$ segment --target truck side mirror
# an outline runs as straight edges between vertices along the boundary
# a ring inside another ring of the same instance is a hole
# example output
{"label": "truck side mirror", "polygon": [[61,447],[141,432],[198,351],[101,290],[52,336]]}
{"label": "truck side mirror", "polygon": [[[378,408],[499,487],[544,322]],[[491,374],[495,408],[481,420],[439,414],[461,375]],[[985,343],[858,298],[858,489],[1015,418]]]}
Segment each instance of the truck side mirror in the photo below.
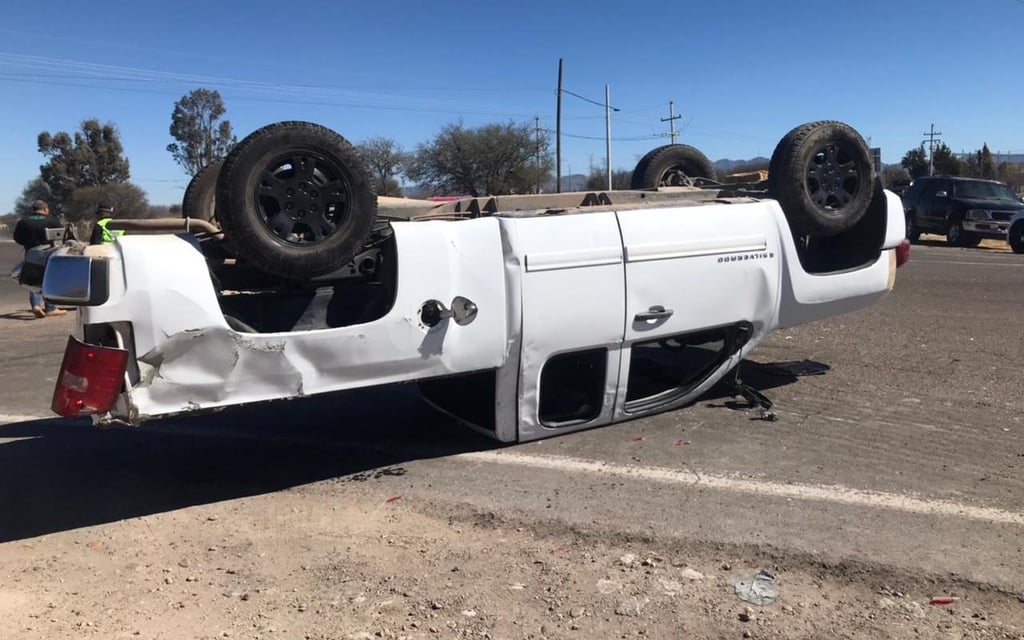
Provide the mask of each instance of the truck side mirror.
{"label": "truck side mirror", "polygon": [[944,191],[937,191],[935,195],[936,198],[944,198],[948,197],[948,192]]}

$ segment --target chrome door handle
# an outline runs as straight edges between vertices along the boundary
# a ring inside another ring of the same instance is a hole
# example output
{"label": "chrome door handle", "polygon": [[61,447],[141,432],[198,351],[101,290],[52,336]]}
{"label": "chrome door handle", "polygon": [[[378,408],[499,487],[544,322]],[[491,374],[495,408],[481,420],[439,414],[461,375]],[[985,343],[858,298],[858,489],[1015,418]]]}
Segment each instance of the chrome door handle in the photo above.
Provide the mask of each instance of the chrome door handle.
{"label": "chrome door handle", "polygon": [[640,322],[645,322],[666,319],[672,316],[674,311],[665,309],[663,306],[657,305],[649,308],[648,311],[639,313],[635,315],[635,321]]}

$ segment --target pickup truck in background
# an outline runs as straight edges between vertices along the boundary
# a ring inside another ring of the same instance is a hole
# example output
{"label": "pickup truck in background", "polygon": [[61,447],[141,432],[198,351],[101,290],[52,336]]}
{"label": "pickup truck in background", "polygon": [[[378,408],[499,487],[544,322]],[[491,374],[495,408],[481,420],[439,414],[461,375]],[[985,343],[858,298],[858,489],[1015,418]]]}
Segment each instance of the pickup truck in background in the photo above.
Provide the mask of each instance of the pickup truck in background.
{"label": "pickup truck in background", "polygon": [[183,220],[113,221],[110,228],[160,228],[166,234],[128,234],[109,244],[90,246],[69,240],[49,257],[42,282],[43,295],[52,302],[79,307],[77,334],[70,337],[51,406],[61,416],[91,415],[96,423],[140,423],[163,416],[381,385],[416,382],[429,403],[503,442],[523,441],[617,422],[685,406],[728,375],[772,331],[867,307],[892,289],[897,267],[909,257],[902,204],[874,176],[867,146],[854,129],[837,122],[817,122],[798,127],[782,138],[772,158],[767,182],[721,185],[703,154],[687,145],[665,145],[646,155],[635,168],[632,190],[482,197],[443,201],[376,198],[356,149],[335,132],[310,123],[286,122],[259,129],[239,143],[225,160],[196,176],[185,195]]}
{"label": "pickup truck in background", "polygon": [[1011,221],[1016,215],[1024,210],[1024,204],[1007,184],[993,180],[948,176],[917,177],[902,196],[906,218],[906,236],[912,241],[916,241],[921,233],[933,233],[945,236],[947,243],[952,246],[975,246],[984,238],[1007,240]]}

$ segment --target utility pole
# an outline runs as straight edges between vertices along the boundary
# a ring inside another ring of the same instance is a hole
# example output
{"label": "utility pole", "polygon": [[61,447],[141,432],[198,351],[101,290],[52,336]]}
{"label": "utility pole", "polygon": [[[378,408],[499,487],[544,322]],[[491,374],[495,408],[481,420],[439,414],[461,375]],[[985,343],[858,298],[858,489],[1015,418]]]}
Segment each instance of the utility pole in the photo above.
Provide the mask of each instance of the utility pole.
{"label": "utility pole", "polygon": [[606,84],[606,99],[605,103],[606,127],[606,156],[607,178],[607,189],[612,191],[612,176],[611,153],[611,139],[610,116],[611,109],[610,106],[610,92],[609,85]]}
{"label": "utility pole", "polygon": [[556,193],[561,193],[561,114],[563,65],[563,61],[560,57],[559,62],[558,73],[557,104],[556,127]]}
{"label": "utility pole", "polygon": [[680,119],[682,115],[674,115],[674,101],[669,101],[669,117],[659,119],[663,122],[669,121],[670,125],[670,131],[671,143],[675,145],[677,134],[674,125],[674,121]]}
{"label": "utility pole", "polygon": [[[942,135],[941,132],[935,132],[933,123],[930,127],[930,132],[926,132],[921,134],[928,137],[927,142],[929,143],[929,176],[934,175],[934,164],[933,160],[935,143],[937,138]],[[923,140],[922,144],[927,141]]]}
{"label": "utility pole", "polygon": [[536,149],[535,158],[537,182],[536,189],[536,193],[541,193],[541,176],[540,169],[541,165],[540,140],[540,136],[539,117],[535,117],[535,141]]}

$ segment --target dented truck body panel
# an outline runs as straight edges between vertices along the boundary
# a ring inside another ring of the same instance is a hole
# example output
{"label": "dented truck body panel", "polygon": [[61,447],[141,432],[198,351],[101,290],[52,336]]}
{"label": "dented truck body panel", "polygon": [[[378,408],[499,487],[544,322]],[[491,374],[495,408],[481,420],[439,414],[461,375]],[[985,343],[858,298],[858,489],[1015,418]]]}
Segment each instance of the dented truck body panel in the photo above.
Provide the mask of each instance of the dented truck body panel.
{"label": "dented truck body panel", "polygon": [[[886,193],[886,232],[876,259],[841,273],[809,274],[803,269],[784,213],[774,199],[626,207],[560,215],[498,214],[468,220],[391,222],[397,271],[392,307],[378,319],[340,327],[270,333],[243,332],[230,328],[204,256],[188,241],[172,235],[126,236],[96,251],[111,261],[110,297],[104,305],[80,308],[80,325],[131,326],[130,335],[118,337],[132,353],[137,370],[112,413],[96,418],[138,423],[159,416],[366,387],[486,373],[493,386],[493,413],[487,424],[477,424],[444,406],[435,405],[500,441],[524,441],[621,421],[690,404],[737,365],[770,331],[864,308],[892,288],[896,247],[903,238],[903,209],[897,196]],[[638,390],[639,361],[662,345],[681,354],[691,334],[722,348],[720,356],[701,364],[700,377],[677,389]],[[593,407],[556,418],[544,399],[545,368],[581,353],[595,384]],[[432,326],[424,322],[423,306],[431,300],[447,306],[460,296],[474,304],[476,316],[463,325],[449,316]]]}
{"label": "dented truck body panel", "polygon": [[[100,307],[82,309],[83,323],[131,321],[142,379],[127,391],[136,415],[115,417],[135,422],[154,416],[413,380],[499,366],[506,359],[505,288],[501,284],[503,269],[497,219],[481,219],[459,223],[399,223],[394,225],[400,271],[394,305],[382,319],[363,324],[322,330],[264,334],[242,333],[230,329],[220,309],[203,256],[187,242],[172,236],[128,236],[118,243],[130,285],[121,296]],[[417,310],[430,299],[449,301],[456,295],[465,295],[481,309],[473,324],[452,330],[446,322],[431,329],[420,322]]]}

